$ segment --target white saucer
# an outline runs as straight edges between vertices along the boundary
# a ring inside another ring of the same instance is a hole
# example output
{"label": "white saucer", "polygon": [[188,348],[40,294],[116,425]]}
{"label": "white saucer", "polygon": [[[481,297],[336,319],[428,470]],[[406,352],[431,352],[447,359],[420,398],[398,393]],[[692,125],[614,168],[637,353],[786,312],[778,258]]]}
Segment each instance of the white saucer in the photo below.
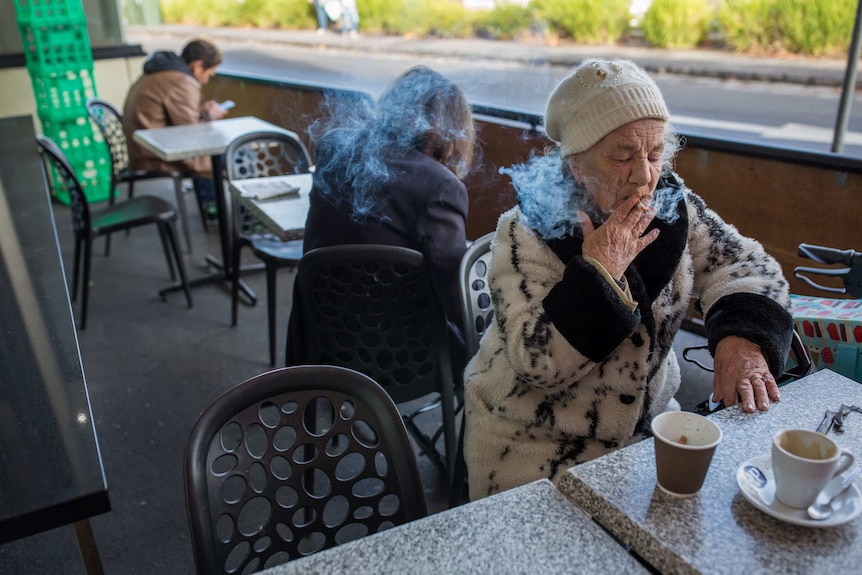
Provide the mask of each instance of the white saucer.
{"label": "white saucer", "polygon": [[[862,496],[855,483],[832,501],[833,513],[829,518],[820,521],[811,519],[805,509],[797,509],[786,506],[775,498],[775,485],[770,455],[763,455],[746,460],[738,467],[736,478],[742,495],[751,503],[761,511],[779,520],[798,525],[812,527],[832,527],[842,525],[853,520],[862,513]],[[757,488],[746,476],[745,466],[755,466],[761,470],[767,481],[765,487]],[[840,482],[844,477],[840,475],[831,482]]]}

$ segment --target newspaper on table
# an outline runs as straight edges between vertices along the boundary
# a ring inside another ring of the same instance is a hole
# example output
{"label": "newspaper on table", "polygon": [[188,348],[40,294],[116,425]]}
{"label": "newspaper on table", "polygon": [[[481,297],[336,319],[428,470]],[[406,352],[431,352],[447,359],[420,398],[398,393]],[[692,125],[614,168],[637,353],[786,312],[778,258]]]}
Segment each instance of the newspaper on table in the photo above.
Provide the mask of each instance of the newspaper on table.
{"label": "newspaper on table", "polygon": [[300,188],[284,180],[266,179],[263,178],[258,181],[250,181],[242,183],[242,196],[256,200],[265,200],[279,198],[298,198],[299,194]]}

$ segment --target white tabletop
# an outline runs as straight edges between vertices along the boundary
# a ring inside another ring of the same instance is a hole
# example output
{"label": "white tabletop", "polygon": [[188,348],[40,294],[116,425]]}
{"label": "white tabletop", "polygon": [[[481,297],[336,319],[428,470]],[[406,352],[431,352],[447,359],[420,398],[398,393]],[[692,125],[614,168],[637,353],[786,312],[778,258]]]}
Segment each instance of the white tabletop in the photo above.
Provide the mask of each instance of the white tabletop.
{"label": "white tabletop", "polygon": [[585,514],[568,503],[548,480],[542,480],[393,528],[302,558],[262,571],[261,575],[322,574],[349,573],[353,575],[388,573],[435,574],[445,573],[508,574],[572,573],[591,574],[646,574],[644,568]]}
{"label": "white tabletop", "polygon": [[[701,492],[692,498],[679,499],[666,494],[656,487],[655,464],[653,439],[649,439],[570,469],[560,482],[560,491],[662,573],[752,574],[757,573],[822,573],[841,574],[858,573],[862,562],[862,516],[842,526],[819,528],[793,525],[773,518],[760,511],[740,493],[736,480],[737,467],[751,457],[769,454],[773,433],[781,428],[798,427],[814,430],[821,421],[826,410],[838,410],[842,403],[862,405],[862,384],[825,369],[782,387],[782,400],[765,413],[745,414],[736,406],[709,415],[723,430],[723,438],[716,451]],[[862,414],[850,412],[845,421],[845,431],[840,435],[831,430],[828,435],[840,445],[862,455]]]}
{"label": "white tabletop", "polygon": [[[312,174],[308,173],[262,178],[253,178],[229,181],[229,187],[232,194],[264,224],[270,232],[275,234],[285,241],[300,239],[303,237],[307,214],[309,207],[309,195],[312,185]],[[300,188],[298,196],[282,197],[276,197],[260,200],[254,199],[255,188],[263,187],[274,187],[287,184]]]}
{"label": "white tabletop", "polygon": [[164,161],[176,161],[199,156],[210,156],[223,154],[231,141],[240,136],[257,131],[289,131],[280,127],[255,117],[238,117],[186,125],[172,126],[135,131],[133,137],[135,141]]}

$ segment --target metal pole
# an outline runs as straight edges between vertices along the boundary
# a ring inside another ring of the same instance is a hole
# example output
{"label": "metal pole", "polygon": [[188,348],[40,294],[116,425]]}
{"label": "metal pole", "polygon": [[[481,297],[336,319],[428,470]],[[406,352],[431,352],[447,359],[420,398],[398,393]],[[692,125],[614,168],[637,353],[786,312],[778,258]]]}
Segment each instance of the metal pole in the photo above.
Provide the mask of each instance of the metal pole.
{"label": "metal pole", "polygon": [[849,121],[850,112],[856,83],[857,67],[860,56],[862,29],[862,0],[857,3],[857,8],[853,33],[848,55],[848,62],[846,70],[832,148],[832,153],[841,153],[843,149],[843,143]]}

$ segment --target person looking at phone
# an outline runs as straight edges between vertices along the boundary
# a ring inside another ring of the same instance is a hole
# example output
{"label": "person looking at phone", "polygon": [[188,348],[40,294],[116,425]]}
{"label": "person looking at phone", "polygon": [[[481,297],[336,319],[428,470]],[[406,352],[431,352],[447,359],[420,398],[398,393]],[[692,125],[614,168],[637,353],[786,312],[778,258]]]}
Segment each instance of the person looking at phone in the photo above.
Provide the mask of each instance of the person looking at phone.
{"label": "person looking at phone", "polygon": [[143,74],[132,86],[127,95],[123,110],[123,124],[129,154],[130,170],[179,170],[187,172],[193,179],[198,199],[208,212],[214,212],[215,192],[212,177],[211,161],[207,155],[176,162],[165,162],[135,142],[132,136],[136,130],[191,124],[223,118],[228,112],[213,100],[202,101],[202,88],[215,73],[222,60],[221,52],[214,44],[202,37],[189,41],[179,55],[169,51],[154,52],[143,65]]}

